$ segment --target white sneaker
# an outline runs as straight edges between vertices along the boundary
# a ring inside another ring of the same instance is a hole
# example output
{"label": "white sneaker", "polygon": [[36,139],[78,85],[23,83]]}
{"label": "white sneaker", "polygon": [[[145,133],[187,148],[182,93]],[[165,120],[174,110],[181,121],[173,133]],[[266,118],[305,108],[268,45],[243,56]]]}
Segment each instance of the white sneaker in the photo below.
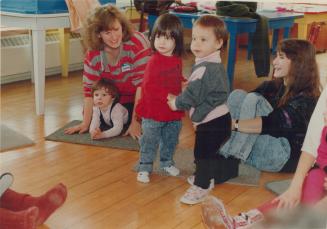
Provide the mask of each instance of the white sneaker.
{"label": "white sneaker", "polygon": [[149,176],[149,172],[145,171],[140,171],[139,173],[138,171],[137,177],[137,181],[144,183],[149,183],[150,181]]}
{"label": "white sneaker", "polygon": [[178,176],[180,174],[180,170],[174,166],[172,165],[165,167],[162,169],[169,174],[171,176]]}
{"label": "white sneaker", "polygon": [[200,203],[201,202],[209,195],[210,189],[202,189],[201,187],[194,185],[192,185],[180,199],[180,202],[191,205]]}
{"label": "white sneaker", "polygon": [[[192,175],[187,178],[187,182],[191,185],[194,185],[195,176],[193,175]],[[213,177],[212,179],[210,179],[209,189],[213,189],[215,185],[215,182]]]}

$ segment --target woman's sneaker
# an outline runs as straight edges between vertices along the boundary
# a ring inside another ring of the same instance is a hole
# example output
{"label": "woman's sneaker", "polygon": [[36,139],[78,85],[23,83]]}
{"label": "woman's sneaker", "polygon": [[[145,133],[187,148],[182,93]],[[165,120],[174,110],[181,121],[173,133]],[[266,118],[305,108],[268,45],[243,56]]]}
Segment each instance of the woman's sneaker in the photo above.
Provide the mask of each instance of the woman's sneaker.
{"label": "woman's sneaker", "polygon": [[170,175],[171,176],[178,176],[180,174],[180,170],[174,166],[172,165],[169,166],[165,167],[164,166],[163,171],[164,171]]}
{"label": "woman's sneaker", "polygon": [[[192,175],[187,178],[187,182],[191,185],[194,185],[195,176],[193,175]],[[209,189],[213,189],[215,185],[215,182],[213,177],[211,180],[210,178],[210,182]]]}
{"label": "woman's sneaker", "polygon": [[180,199],[180,202],[191,205],[200,203],[201,202],[207,197],[210,191],[210,188],[206,189],[204,189],[198,186],[194,185],[192,185]]}
{"label": "woman's sneaker", "polygon": [[144,183],[149,183],[150,179],[149,178],[149,172],[145,171],[140,171],[139,173],[138,171],[137,177],[137,181]]}

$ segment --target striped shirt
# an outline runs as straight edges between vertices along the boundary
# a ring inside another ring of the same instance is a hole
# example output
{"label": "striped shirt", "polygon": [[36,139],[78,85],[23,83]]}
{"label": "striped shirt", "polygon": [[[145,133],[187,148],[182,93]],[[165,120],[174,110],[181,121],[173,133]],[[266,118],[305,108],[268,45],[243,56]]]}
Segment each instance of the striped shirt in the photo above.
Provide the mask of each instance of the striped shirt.
{"label": "striped shirt", "polygon": [[134,33],[130,40],[122,43],[120,53],[117,59],[116,65],[110,65],[104,50],[91,50],[87,52],[84,61],[83,83],[84,95],[86,97],[92,97],[92,87],[95,82],[102,78],[109,79],[113,81],[119,90],[120,96],[120,104],[133,103],[134,101],[136,89],[142,83],[144,72],[149,56],[151,52],[149,47],[150,47],[148,40],[139,32],[134,32]]}

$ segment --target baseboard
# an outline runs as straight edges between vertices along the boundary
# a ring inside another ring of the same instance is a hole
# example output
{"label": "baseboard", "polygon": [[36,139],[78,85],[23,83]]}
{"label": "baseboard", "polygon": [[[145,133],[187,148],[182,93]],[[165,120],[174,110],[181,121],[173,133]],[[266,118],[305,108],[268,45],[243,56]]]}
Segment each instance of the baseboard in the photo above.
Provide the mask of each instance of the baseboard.
{"label": "baseboard", "polygon": [[[0,85],[1,85],[18,81],[26,80],[31,79],[31,72],[23,72],[25,73],[20,73],[11,75],[1,76],[1,78]],[[54,67],[46,68],[45,72],[46,76],[46,77],[56,75],[61,73],[61,68],[59,65],[58,67]],[[73,71],[82,70],[83,68],[83,63],[75,63],[69,65],[69,71]]]}

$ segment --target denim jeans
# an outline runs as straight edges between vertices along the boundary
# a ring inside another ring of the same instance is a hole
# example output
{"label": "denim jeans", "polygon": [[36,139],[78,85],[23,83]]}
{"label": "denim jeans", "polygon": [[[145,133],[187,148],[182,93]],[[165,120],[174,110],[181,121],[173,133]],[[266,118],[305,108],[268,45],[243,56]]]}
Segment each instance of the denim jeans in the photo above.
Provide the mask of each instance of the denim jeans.
{"label": "denim jeans", "polygon": [[[220,154],[226,157],[233,156],[244,161],[249,164],[261,170],[273,172],[280,171],[289,158],[291,149],[288,140],[282,137],[280,138],[273,137],[269,135],[253,134],[244,133],[233,131],[231,137],[220,150]],[[273,110],[270,104],[264,97],[257,93],[248,93],[242,90],[234,90],[230,95],[227,102],[233,120],[234,119],[251,119],[260,116],[266,116]]]}
{"label": "denim jeans", "polygon": [[138,167],[138,171],[143,171],[152,172],[153,166],[153,161],[155,160],[158,147],[160,154],[160,168],[166,167],[174,164],[173,157],[178,141],[179,134],[182,126],[181,121],[175,121],[161,122],[150,119],[142,119],[142,135],[140,139],[140,158]]}

